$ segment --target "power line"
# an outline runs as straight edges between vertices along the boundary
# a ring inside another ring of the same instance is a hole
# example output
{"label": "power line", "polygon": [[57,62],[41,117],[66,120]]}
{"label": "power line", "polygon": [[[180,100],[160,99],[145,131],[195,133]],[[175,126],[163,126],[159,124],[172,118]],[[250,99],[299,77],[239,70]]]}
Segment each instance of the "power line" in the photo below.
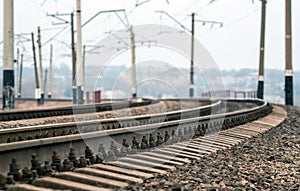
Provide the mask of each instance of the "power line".
{"label": "power line", "polygon": [[65,28],[61,28],[63,29],[58,32],[53,36],[45,42],[42,44],[42,47],[48,44],[49,43],[58,36],[62,33],[68,28],[71,28],[68,26],[63,27]]}
{"label": "power line", "polygon": [[258,8],[254,10],[250,12],[249,12],[246,14],[238,18],[227,23],[224,24],[227,26],[229,26],[241,21],[249,17],[250,16],[251,16],[260,10],[260,8]]}

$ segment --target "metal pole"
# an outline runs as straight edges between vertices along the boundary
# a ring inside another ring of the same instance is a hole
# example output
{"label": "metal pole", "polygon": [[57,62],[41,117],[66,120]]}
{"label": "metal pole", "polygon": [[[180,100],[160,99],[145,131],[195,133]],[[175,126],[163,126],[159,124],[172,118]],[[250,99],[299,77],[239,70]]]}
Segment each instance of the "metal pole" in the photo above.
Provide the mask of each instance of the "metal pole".
{"label": "metal pole", "polygon": [[77,15],[77,42],[76,61],[76,76],[77,90],[78,98],[77,103],[79,104],[83,104],[84,102],[83,97],[84,93],[84,89],[83,76],[84,70],[82,58],[82,39],[81,20],[81,0],[76,0],[77,10],[76,9]]}
{"label": "metal pole", "polygon": [[286,41],[286,60],[285,79],[285,101],[286,105],[293,105],[293,76],[292,57],[292,29],[291,6],[291,0],[286,0],[286,37],[285,35]]}
{"label": "metal pole", "polygon": [[22,72],[23,68],[23,54],[21,54],[20,70],[19,79],[19,84],[17,85],[19,85],[18,89],[19,87],[18,92],[18,97],[20,98],[21,97],[22,83],[22,74],[23,70]]}
{"label": "metal pole", "polygon": [[266,0],[262,0],[262,5],[261,22],[261,31],[260,48],[260,53],[259,68],[258,83],[257,96],[259,99],[263,99],[264,97],[264,62],[265,44],[265,31],[266,13]]}
{"label": "metal pole", "polygon": [[46,89],[47,79],[48,70],[46,68],[45,70],[44,83],[44,93]]}
{"label": "metal pole", "polygon": [[48,98],[51,98],[52,96],[52,63],[53,51],[53,47],[51,43],[50,48],[50,63],[49,70],[50,70],[49,75],[49,79],[48,94]]}
{"label": "metal pole", "polygon": [[131,49],[132,53],[131,55],[132,65],[131,72],[132,88],[132,98],[136,98],[137,97],[137,93],[136,78],[136,71],[135,54],[135,46],[134,33],[132,25],[130,28],[131,40]]}
{"label": "metal pole", "polygon": [[3,106],[2,104],[3,110],[12,109],[14,109],[14,99],[15,101],[14,94],[14,61],[14,11],[13,0],[5,0],[4,3],[3,10],[4,8],[3,14],[4,12],[4,29],[3,33],[4,37],[3,46],[3,100]]}
{"label": "metal pole", "polygon": [[195,13],[192,13],[192,22],[191,39],[191,58],[190,75],[190,82],[189,95],[190,97],[194,97],[194,34],[195,30],[194,25],[194,21]]}
{"label": "metal pole", "polygon": [[43,72],[42,57],[41,39],[41,36],[40,27],[38,27],[38,42],[37,40],[38,44],[39,58],[39,64],[40,76],[40,80],[41,96],[41,104],[45,103],[44,102],[44,89],[43,76]]}
{"label": "metal pole", "polygon": [[38,73],[37,64],[36,57],[35,44],[34,37],[34,33],[31,33],[32,39],[32,45],[33,55],[34,63],[35,79],[36,84],[35,95],[35,99],[37,99],[37,101],[38,105],[42,104],[40,102],[41,94],[39,82]]}
{"label": "metal pole", "polygon": [[17,48],[17,52],[16,67],[16,72],[15,77],[16,75],[15,86],[15,90],[16,94],[14,95],[18,96],[19,92],[18,91],[19,75],[19,48]]}
{"label": "metal pole", "polygon": [[71,15],[71,41],[72,57],[72,92],[73,100],[73,104],[76,104],[77,102],[77,95],[76,78],[76,54],[75,50],[74,35],[74,16],[72,12]]}
{"label": "metal pole", "polygon": [[[82,60],[83,64],[83,71],[85,71],[85,62],[86,56],[85,58],[86,54],[86,47],[87,46],[83,45],[83,57],[82,55],[83,61]],[[85,85],[85,72],[83,72],[83,82]],[[84,101],[86,98],[85,93],[83,96],[84,96]]]}

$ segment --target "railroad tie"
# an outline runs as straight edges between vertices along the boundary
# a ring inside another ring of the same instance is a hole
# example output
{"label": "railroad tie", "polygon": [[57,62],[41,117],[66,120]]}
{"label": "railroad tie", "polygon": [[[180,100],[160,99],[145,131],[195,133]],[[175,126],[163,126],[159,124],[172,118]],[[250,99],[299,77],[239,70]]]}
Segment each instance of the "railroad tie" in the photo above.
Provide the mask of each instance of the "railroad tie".
{"label": "railroad tie", "polygon": [[51,189],[39,187],[33,185],[25,184],[17,184],[17,185],[10,187],[6,190],[11,191],[42,191],[40,190],[47,191],[57,191],[55,190],[59,191],[56,189]]}
{"label": "railroad tie", "polygon": [[171,145],[169,146],[170,148],[182,150],[186,152],[195,153],[197,155],[199,153],[208,154],[212,151],[213,152],[217,150],[213,149],[210,150],[206,148],[202,148],[198,149],[187,147],[187,145],[183,143],[179,143],[177,144]]}
{"label": "railroad tie", "polygon": [[268,121],[262,120],[258,120],[254,122],[260,125],[262,124],[263,125],[269,125],[271,127],[279,125],[278,124],[278,122],[274,121]]}
{"label": "railroad tie", "polygon": [[76,171],[74,172],[80,172],[78,173],[86,174],[99,177],[103,177],[120,180],[121,181],[126,181],[136,183],[143,183],[143,180],[141,178],[137,178],[132,176],[125,175],[120,173],[113,172],[102,170],[101,170],[94,168],[79,168],[74,170]]}
{"label": "railroad tie", "polygon": [[241,140],[245,140],[245,138],[251,138],[251,137],[250,135],[246,135],[241,133],[237,133],[230,131],[224,131],[219,133],[221,134],[219,135],[225,135],[225,136],[237,138]]}
{"label": "railroad tie", "polygon": [[121,181],[114,180],[112,179],[95,176],[84,174],[76,172],[61,172],[63,173],[59,173],[54,177],[58,178],[71,181],[73,182],[73,181],[90,185],[97,186],[99,185],[104,187],[123,188],[128,186],[128,183]]}
{"label": "railroad tie", "polygon": [[190,157],[193,156],[196,160],[209,153],[206,151],[202,151],[194,149],[192,150],[194,151],[186,150],[182,150],[186,148],[182,146],[178,146],[174,148],[172,147],[167,147],[163,149],[169,151],[170,151],[181,154],[184,154]]}
{"label": "railroad tie", "polygon": [[190,141],[188,144],[188,146],[195,148],[202,148],[203,146],[209,149],[210,148],[218,150],[221,149],[225,149],[228,147],[226,146],[221,146],[217,144],[202,142],[194,142]]}
{"label": "railroad tie", "polygon": [[169,159],[165,159],[157,157],[155,157],[143,154],[138,154],[130,156],[132,158],[139,159],[147,161],[157,162],[169,165],[183,165],[184,163],[171,160],[170,161],[170,157]]}
{"label": "railroad tie", "polygon": [[142,155],[151,156],[158,158],[166,159],[172,161],[181,163],[185,164],[186,163],[191,163],[191,161],[187,159],[178,157],[175,156],[177,155],[167,154],[162,154],[154,152],[145,152],[143,153],[142,154]]}
{"label": "railroad tie", "polygon": [[162,174],[167,174],[167,172],[168,171],[159,169],[152,167],[148,167],[141,165],[137,165],[130,163],[119,161],[115,161],[113,162],[107,162],[110,164],[117,166],[131,169],[138,170],[145,172],[155,173]]}
{"label": "railroad tie", "polygon": [[197,144],[201,144],[205,143],[211,145],[217,145],[223,147],[229,148],[231,144],[232,145],[233,145],[231,142],[229,146],[228,143],[226,144],[216,139],[214,140],[210,139],[212,140],[206,139],[199,139],[197,140],[192,140],[189,142]]}
{"label": "railroad tie", "polygon": [[226,136],[220,135],[215,134],[217,135],[213,136],[206,136],[202,138],[196,139],[193,141],[207,141],[219,143],[233,146],[239,143],[242,140],[236,140]]}
{"label": "railroad tie", "polygon": [[255,136],[259,134],[258,132],[254,132],[248,129],[245,129],[238,127],[233,129],[227,131],[227,132],[238,133],[250,136],[251,138],[251,136]]}
{"label": "railroad tie", "polygon": [[212,147],[204,145],[197,145],[189,142],[187,143],[179,143],[178,145],[193,149],[197,149],[203,151],[203,150],[209,152],[215,152],[221,148],[217,148],[212,146]]}
{"label": "railroad tie", "polygon": [[194,156],[196,155],[189,155],[191,154],[186,152],[170,149],[156,149],[151,152],[156,153],[157,153],[161,154],[174,156],[178,158],[182,158],[190,160],[198,160],[200,159],[200,155]]}
{"label": "railroad tie", "polygon": [[248,124],[250,125],[243,125],[239,127],[240,129],[251,130],[253,132],[262,133],[266,131],[267,130],[269,129],[267,127],[263,128],[265,127],[258,127],[252,124]]}
{"label": "railroad tie", "polygon": [[48,188],[55,189],[59,189],[64,190],[62,189],[81,191],[108,191],[112,189],[110,189],[104,188],[81,183],[76,182],[67,180],[65,180],[53,177],[43,177],[45,178],[41,178],[34,181],[33,184],[34,185],[38,187]]}
{"label": "railroad tie", "polygon": [[119,167],[107,164],[95,164],[89,167],[93,168],[103,170],[111,171],[112,172],[118,173],[135,177],[143,179],[147,179],[155,177],[152,174],[143,172],[141,171],[133,170]]}
{"label": "railroad tie", "polygon": [[207,139],[221,139],[228,142],[234,143],[238,143],[242,141],[242,139],[240,138],[232,137],[220,134],[221,133],[216,133],[212,135],[209,135],[202,138]]}
{"label": "railroad tie", "polygon": [[[124,157],[119,159],[118,161],[120,161],[132,164],[142,165],[148,167],[153,167],[164,170],[174,170],[177,169],[173,166],[167,165],[163,165],[163,163],[159,162],[149,162],[148,160],[142,159],[136,159],[130,156],[131,157]],[[114,163],[113,161],[112,163]]]}

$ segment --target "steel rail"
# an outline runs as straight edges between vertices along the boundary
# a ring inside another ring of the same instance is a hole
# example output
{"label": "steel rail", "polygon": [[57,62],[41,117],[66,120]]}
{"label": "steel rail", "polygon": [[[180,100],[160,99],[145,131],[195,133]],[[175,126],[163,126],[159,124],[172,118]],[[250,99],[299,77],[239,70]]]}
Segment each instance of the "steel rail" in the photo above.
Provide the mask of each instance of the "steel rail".
{"label": "steel rail", "polygon": [[130,100],[121,100],[114,103],[98,103],[94,104],[78,105],[73,105],[61,107],[53,107],[40,109],[22,110],[14,110],[10,111],[0,112],[0,121],[8,121],[15,120],[28,119],[46,117],[57,116],[68,115],[77,114],[90,113],[102,111],[108,111],[114,109],[119,109],[123,108],[141,106],[150,104],[159,101],[147,99],[144,99],[140,102],[134,102]]}
{"label": "steel rail", "polygon": [[[56,136],[70,134],[77,134],[82,132],[82,131],[86,132],[104,130],[134,126],[144,124],[148,124],[159,123],[168,121],[175,120],[192,116],[202,116],[210,114],[211,110],[217,110],[221,106],[221,101],[206,99],[202,99],[204,105],[206,101],[213,104],[188,109],[172,111],[168,112],[149,114],[127,117],[116,118],[102,119],[82,121],[76,121],[72,122],[52,124],[31,126],[21,127],[17,128],[5,129],[0,130],[0,143],[4,143],[17,140],[20,136],[22,140],[26,140],[26,136],[31,135],[31,136],[48,134],[52,134],[55,132]],[[78,131],[79,127],[84,127],[84,129]],[[7,141],[9,137],[9,141]]]}
{"label": "steel rail", "polygon": [[[199,129],[203,130],[205,134],[216,132],[253,121],[268,114],[272,111],[272,106],[266,102],[262,101],[259,101],[260,103],[257,107],[245,110],[231,112],[223,114],[217,114],[209,116],[204,116],[184,119],[180,120],[164,122],[163,123],[146,125],[101,131],[64,136],[25,141],[26,142],[17,142],[0,145],[0,157],[4,163],[1,166],[0,172],[6,172],[11,158],[16,158],[19,162],[21,166],[30,166],[30,155],[33,153],[37,153],[41,161],[49,160],[51,157],[52,151],[55,150],[59,153],[62,158],[67,158],[67,152],[71,146],[75,149],[77,154],[80,155],[84,154],[85,146],[89,145],[93,151],[96,151],[99,143],[103,143],[105,149],[109,150],[111,141],[116,141],[119,149],[121,147],[121,143],[123,139],[131,140],[134,136],[139,143],[143,135],[145,135],[168,132],[175,131],[177,137],[183,136],[187,140],[193,137],[193,136]],[[183,135],[179,135],[179,131],[184,132]],[[258,100],[252,100],[257,102]]]}
{"label": "steel rail", "polygon": [[[111,136],[109,137],[127,134],[137,133],[150,132],[157,129],[163,129],[173,127],[178,127],[178,125],[185,125],[197,123],[205,123],[207,122],[212,123],[217,120],[221,120],[223,121],[227,119],[237,118],[245,115],[249,115],[253,113],[258,113],[265,109],[269,111],[264,114],[266,115],[270,110],[266,107],[271,106],[265,101],[263,104],[254,108],[249,109],[240,111],[236,111],[223,114],[217,114],[208,116],[204,116],[191,118],[172,121],[153,124],[139,126],[129,127],[117,129],[112,129],[104,131],[91,132],[73,135],[55,137],[42,139],[32,140],[28,140],[25,147],[32,147],[44,145],[61,143],[66,142],[75,141],[79,141],[83,139],[87,139],[102,138],[106,136]],[[17,143],[9,143],[4,146],[0,145],[0,152],[8,150],[21,149],[14,145],[22,145],[22,141],[21,143],[15,142]]]}

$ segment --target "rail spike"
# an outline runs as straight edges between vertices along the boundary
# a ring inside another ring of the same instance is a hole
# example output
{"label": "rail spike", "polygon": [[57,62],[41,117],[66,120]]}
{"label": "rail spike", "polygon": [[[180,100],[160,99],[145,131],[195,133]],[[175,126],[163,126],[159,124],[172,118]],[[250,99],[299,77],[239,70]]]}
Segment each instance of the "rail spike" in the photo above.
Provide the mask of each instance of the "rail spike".
{"label": "rail spike", "polygon": [[54,171],[55,170],[59,172],[62,170],[61,160],[57,152],[58,151],[53,151],[52,159],[52,163],[51,165]]}
{"label": "rail spike", "polygon": [[54,171],[51,166],[49,161],[46,160],[44,163],[43,170],[43,174],[44,172],[43,176],[52,176],[54,172]]}
{"label": "rail spike", "polygon": [[43,170],[41,166],[41,162],[40,164],[39,159],[36,155],[37,154],[32,154],[31,165],[32,165],[31,170],[31,171],[35,170],[37,172],[38,176],[42,176],[43,174]]}
{"label": "rail spike", "polygon": [[21,173],[19,172],[20,168],[19,169],[19,164],[16,160],[15,158],[12,158],[10,166],[10,169],[8,173],[8,176],[12,176],[14,181],[20,181],[21,179]]}
{"label": "rail spike", "polygon": [[67,158],[65,158],[63,162],[62,172],[63,170],[63,172],[68,171],[73,171],[74,169],[73,163]]}
{"label": "rail spike", "polygon": [[2,174],[0,174],[0,190],[6,190],[6,177]]}
{"label": "rail spike", "polygon": [[85,153],[85,158],[90,162],[88,163],[94,164],[95,162],[95,158],[92,151],[89,147],[90,146],[86,146]]}

